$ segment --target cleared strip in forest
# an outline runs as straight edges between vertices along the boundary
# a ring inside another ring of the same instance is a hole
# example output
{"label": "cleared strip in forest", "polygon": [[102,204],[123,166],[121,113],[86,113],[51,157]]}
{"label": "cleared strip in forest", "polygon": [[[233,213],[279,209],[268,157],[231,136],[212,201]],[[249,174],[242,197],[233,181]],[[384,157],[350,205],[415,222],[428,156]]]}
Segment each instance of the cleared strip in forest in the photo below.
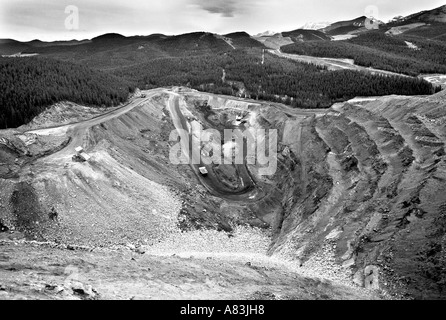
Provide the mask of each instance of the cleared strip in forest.
{"label": "cleared strip in forest", "polygon": [[280,57],[302,62],[306,63],[310,63],[326,67],[330,70],[335,71],[340,70],[344,70],[363,71],[368,72],[372,74],[380,74],[390,76],[394,76],[409,77],[409,76],[402,74],[395,73],[383,70],[363,67],[355,64],[354,61],[355,60],[347,59],[325,58],[310,56],[291,54],[284,53],[279,49],[275,50],[268,50],[270,53]]}

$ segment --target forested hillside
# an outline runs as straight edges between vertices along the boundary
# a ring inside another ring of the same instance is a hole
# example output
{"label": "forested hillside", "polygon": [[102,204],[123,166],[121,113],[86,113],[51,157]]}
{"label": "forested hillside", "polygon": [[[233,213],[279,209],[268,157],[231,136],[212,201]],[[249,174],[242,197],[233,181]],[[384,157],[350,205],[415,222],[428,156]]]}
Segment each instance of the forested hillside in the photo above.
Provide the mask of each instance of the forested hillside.
{"label": "forested hillside", "polygon": [[[408,35],[394,36],[385,35],[383,31],[376,31],[362,34],[355,38],[344,41],[317,41],[292,44],[282,47],[282,51],[286,53],[316,56],[320,57],[343,58],[354,59],[356,64],[367,67],[371,67],[414,76],[424,73],[446,73],[446,43],[438,40],[425,39]],[[406,41],[415,45],[419,49],[415,50],[410,48]]]}
{"label": "forested hillside", "polygon": [[406,31],[405,34],[407,36],[415,36],[424,38],[425,40],[429,40],[446,41],[446,24],[444,23],[432,23],[427,25],[418,27],[411,30]]}
{"label": "forested hillside", "polygon": [[129,82],[105,73],[97,71],[75,64],[40,58],[0,58],[0,128],[9,128],[19,126],[28,122],[46,108],[54,103],[66,100],[91,106],[107,106],[118,105],[126,100],[130,92],[134,90],[134,86]]}
{"label": "forested hillside", "polygon": [[[187,85],[193,88],[217,93],[232,94],[237,94],[240,88],[231,86],[231,81],[238,81],[243,83],[252,98],[286,103],[295,107],[312,108],[328,107],[335,102],[342,101],[358,96],[370,96],[394,94],[411,95],[432,94],[436,89],[429,83],[420,79],[405,77],[391,77],[374,75],[353,71],[330,71],[314,65],[300,63],[280,58],[270,54],[266,55],[265,64],[261,64],[261,50],[256,49],[248,50],[235,50],[217,55],[206,55],[193,57],[171,58],[158,59],[153,62],[126,68],[115,71],[115,75],[125,78],[130,81],[135,81],[140,88],[152,88],[170,85]],[[226,74],[226,82],[222,80],[223,68]]]}
{"label": "forested hillside", "polygon": [[[131,37],[127,38],[117,34],[108,34],[95,38],[91,42],[71,47],[51,46],[27,49],[24,53],[37,53],[46,57],[64,61],[68,61],[84,65],[101,70],[109,70],[152,61],[153,59],[173,57],[187,57],[208,54],[216,54],[234,49],[221,38],[218,38],[211,33],[197,32],[175,36],[153,35],[149,36]],[[231,38],[234,46],[239,47],[263,47],[262,44],[250,38],[249,35],[240,33],[226,35]],[[2,47],[0,44],[0,53]]]}
{"label": "forested hillside", "polygon": [[[127,38],[116,34],[103,35],[89,42],[71,47],[46,46],[32,49],[39,51],[39,56],[35,58],[1,58],[0,63],[0,128],[15,127],[25,124],[51,104],[65,100],[88,105],[115,105],[124,101],[135,86],[144,89],[166,86],[188,86],[199,90],[285,103],[295,107],[310,108],[325,108],[336,102],[343,101],[358,96],[374,96],[394,94],[411,95],[424,95],[434,93],[437,89],[427,82],[416,78],[382,76],[352,71],[329,71],[324,68],[285,59],[266,53],[263,65],[263,46],[245,33],[226,34],[226,39],[207,33],[201,32],[171,37],[160,35]],[[445,56],[427,58],[422,51],[414,51],[402,59],[397,50],[407,50],[398,39],[387,39],[385,35],[376,34],[357,38],[349,42],[315,41],[303,42],[286,47],[283,51],[325,56],[329,54],[343,58],[351,56],[364,65],[405,73],[433,72],[430,68],[441,68]],[[429,43],[431,50],[440,51],[442,44]],[[369,48],[374,43],[378,49]]]}

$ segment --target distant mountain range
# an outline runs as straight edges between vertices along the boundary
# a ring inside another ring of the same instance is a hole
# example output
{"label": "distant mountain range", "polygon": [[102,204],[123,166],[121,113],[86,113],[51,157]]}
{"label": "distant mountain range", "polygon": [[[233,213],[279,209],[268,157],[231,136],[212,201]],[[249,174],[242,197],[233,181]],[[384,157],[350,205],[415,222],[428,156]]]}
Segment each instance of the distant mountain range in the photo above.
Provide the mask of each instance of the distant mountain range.
{"label": "distant mountain range", "polygon": [[[368,31],[365,24],[370,23],[364,15],[355,19],[331,23],[327,22],[310,22],[296,30],[280,32],[266,31],[251,37],[247,32],[238,32],[225,35],[216,35],[205,32],[198,32],[175,36],[168,36],[161,34],[156,34],[145,36],[137,36],[127,37],[114,33],[105,34],[89,40],[81,40],[46,42],[35,40],[27,42],[21,42],[11,39],[0,39],[0,55],[15,55],[19,53],[30,54],[48,54],[56,52],[62,52],[66,55],[70,51],[74,52],[73,55],[80,50],[87,52],[103,51],[107,47],[120,47],[137,44],[140,50],[149,48],[152,52],[171,50],[200,50],[204,49],[212,51],[213,47],[229,47],[233,49],[252,47],[268,47],[276,49],[293,42],[308,41],[328,41],[343,35],[354,35]],[[397,17],[390,22],[386,24],[381,21],[372,19],[373,24],[388,30],[396,26],[403,26],[407,24],[419,23],[420,27],[425,23],[446,23],[446,5],[435,9],[422,11],[405,17]],[[428,34],[431,28],[436,28],[433,33],[437,36],[442,36],[442,29],[436,25],[432,26],[424,26],[423,33]],[[412,25],[410,29],[414,32]]]}
{"label": "distant mountain range", "polygon": [[[404,17],[397,17],[388,23],[385,23],[372,17],[363,16],[350,20],[340,21],[332,23],[326,22],[307,23],[299,29],[278,33],[268,31],[254,36],[256,39],[272,49],[278,49],[282,46],[295,42],[308,41],[323,41],[348,39],[370,30],[369,25],[373,28],[379,27],[381,30],[387,31],[398,26],[402,28],[387,33],[390,34],[399,34],[411,30],[411,33],[419,32],[419,35],[426,35],[433,34],[435,38],[442,37],[446,32],[443,27],[443,22],[446,22],[446,5],[432,10],[427,10]],[[412,24],[419,23],[416,25]]]}
{"label": "distant mountain range", "polygon": [[446,23],[446,5],[441,6],[435,9],[423,11],[404,17],[398,16],[400,17],[395,17],[391,23],[410,23],[425,22],[423,23],[437,22]]}
{"label": "distant mountain range", "polygon": [[[446,23],[442,23],[445,9],[441,7],[433,10],[420,12],[387,24],[377,21],[381,29],[371,31],[367,28],[368,18],[364,16],[353,19],[326,24],[306,24],[307,29],[302,28],[278,32],[269,31],[253,36],[241,31],[221,35],[207,32],[196,32],[178,35],[153,34],[127,37],[117,33],[109,33],[87,40],[45,42],[38,40],[22,42],[11,39],[0,39],[0,65],[13,70],[1,74],[21,74],[25,65],[33,68],[37,76],[56,60],[61,63],[55,72],[64,81],[67,70],[74,70],[74,83],[88,75],[90,70],[97,71],[97,83],[108,83],[117,77],[123,95],[135,87],[146,89],[174,85],[184,85],[199,90],[242,96],[250,96],[273,101],[284,101],[295,106],[314,108],[328,106],[338,99],[367,94],[377,95],[378,91],[363,84],[373,81],[382,86],[381,94],[413,93],[420,85],[417,79],[401,79],[398,85],[382,84],[389,79],[376,78],[370,68],[417,77],[421,74],[446,74]],[[372,75],[358,74],[347,66],[344,73],[326,73],[318,68],[318,58],[349,59]],[[30,93],[16,97],[16,105],[35,104],[45,106],[47,102],[58,102],[49,90],[39,99],[25,85],[21,91]],[[336,88],[331,96],[323,95],[320,89],[320,79],[325,79],[327,87]],[[361,90],[354,86],[349,89],[351,94],[345,94],[345,86],[337,81],[342,78],[347,82],[357,82]],[[284,55],[302,55],[311,58],[305,61],[284,59]],[[420,92],[424,94],[438,89],[422,83],[426,87]],[[73,96],[69,86],[63,88],[65,98]],[[9,84],[3,92],[12,88],[16,77],[10,76]],[[7,120],[20,124],[28,115],[19,119]],[[296,80],[304,74],[306,81]],[[306,87],[297,95],[297,88]],[[407,87],[412,88],[407,91],[399,90]],[[274,48],[274,53],[265,51]],[[52,86],[42,86],[50,90]],[[117,97],[110,97],[111,102]],[[25,58],[23,62],[17,58]],[[403,83],[409,81],[409,85]]]}
{"label": "distant mountain range", "polygon": [[373,18],[368,18],[365,16],[361,16],[361,17],[351,20],[337,22],[319,30],[329,35],[342,35],[357,31],[363,29],[365,32],[367,23],[373,23],[379,25],[383,25],[384,23],[380,21]]}

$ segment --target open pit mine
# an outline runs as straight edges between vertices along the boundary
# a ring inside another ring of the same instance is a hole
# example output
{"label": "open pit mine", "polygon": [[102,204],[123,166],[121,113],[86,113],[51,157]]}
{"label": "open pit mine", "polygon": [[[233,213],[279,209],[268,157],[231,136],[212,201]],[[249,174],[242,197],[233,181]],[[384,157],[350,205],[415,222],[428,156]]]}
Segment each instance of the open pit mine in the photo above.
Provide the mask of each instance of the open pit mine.
{"label": "open pit mine", "polygon": [[[89,114],[85,107],[60,126],[54,126],[49,111],[19,129],[0,130],[0,299],[32,298],[56,299],[319,299],[445,298],[444,277],[446,210],[446,93],[420,97],[394,96],[359,98],[321,110],[293,109],[285,105],[204,93],[180,87],[143,90],[125,105],[100,114]],[[225,129],[266,129],[265,146],[273,142],[268,132],[277,132],[277,152],[268,156],[276,162],[276,170],[268,175],[260,174],[266,166],[244,156],[242,163],[203,163],[217,150],[249,147],[246,139],[230,141],[223,139]],[[196,163],[171,163],[172,148],[182,142],[171,138],[180,130],[194,137],[194,124],[205,130],[212,130],[217,134],[209,141],[200,143],[195,150],[202,159]],[[64,112],[62,103],[57,114]]]}

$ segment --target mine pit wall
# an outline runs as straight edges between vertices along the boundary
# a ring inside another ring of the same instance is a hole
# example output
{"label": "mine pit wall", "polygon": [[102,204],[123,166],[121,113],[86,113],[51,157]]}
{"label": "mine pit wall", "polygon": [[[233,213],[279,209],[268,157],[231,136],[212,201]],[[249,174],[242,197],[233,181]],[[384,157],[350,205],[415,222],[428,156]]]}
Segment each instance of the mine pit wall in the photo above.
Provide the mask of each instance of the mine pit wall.
{"label": "mine pit wall", "polygon": [[332,180],[328,173],[328,168],[325,159],[329,150],[327,146],[320,138],[314,128],[315,118],[304,119],[300,123],[300,129],[288,134],[293,134],[299,136],[299,144],[290,146],[290,156],[281,161],[281,167],[285,168],[279,173],[278,182],[278,188],[283,191],[282,206],[282,213],[277,217],[273,226],[274,234],[274,243],[269,253],[288,252],[294,256],[300,251],[307,249],[301,240],[300,234],[311,228],[309,219],[315,212],[321,200],[325,197],[332,186]]}
{"label": "mine pit wall", "polygon": [[[360,102],[340,104],[325,114],[320,113],[315,116],[303,113],[284,114],[271,106],[248,106],[251,126],[278,129],[280,138],[278,170],[275,176],[263,179],[274,185],[270,195],[249,209],[273,228],[273,240],[268,254],[300,262],[302,266],[319,267],[326,271],[331,268],[348,277],[349,282],[370,289],[380,289],[393,293],[399,293],[399,297],[436,298],[444,296],[441,268],[445,264],[444,227],[445,189],[444,142],[446,138],[446,121],[445,94],[441,93],[434,96],[424,98],[400,97],[388,97]],[[216,108],[232,107],[224,101],[209,100],[209,104]]]}
{"label": "mine pit wall", "polygon": [[[284,133],[283,141],[292,151],[288,157],[281,157],[280,165],[289,170],[280,169],[274,178],[282,192],[281,207],[273,222],[274,238],[269,253],[299,261],[304,266],[316,256],[322,256],[321,261],[332,258],[356,285],[372,289],[381,289],[394,294],[401,298],[446,298],[446,168],[444,143],[446,139],[446,96],[445,92],[426,98],[392,97],[353,104],[346,103],[322,116],[304,118],[294,123],[294,129]],[[286,123],[284,127],[293,128],[292,123]]]}

